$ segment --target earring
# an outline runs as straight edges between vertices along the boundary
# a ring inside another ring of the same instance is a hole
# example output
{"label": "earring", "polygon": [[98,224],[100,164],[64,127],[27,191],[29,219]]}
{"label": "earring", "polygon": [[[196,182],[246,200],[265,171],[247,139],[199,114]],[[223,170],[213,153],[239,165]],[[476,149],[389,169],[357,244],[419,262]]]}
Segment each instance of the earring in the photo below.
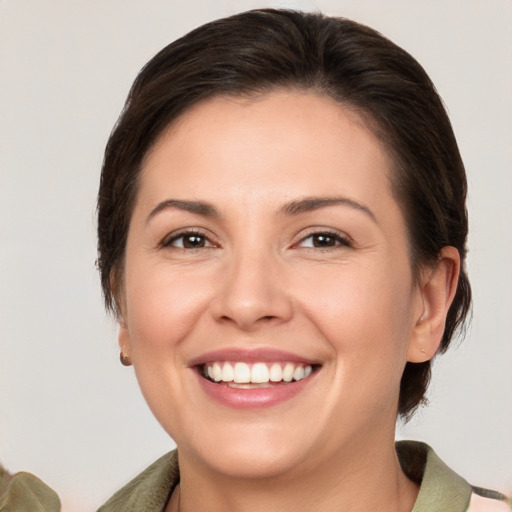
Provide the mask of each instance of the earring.
{"label": "earring", "polygon": [[120,353],[120,361],[123,366],[131,366],[132,364],[132,362],[129,356],[122,351]]}

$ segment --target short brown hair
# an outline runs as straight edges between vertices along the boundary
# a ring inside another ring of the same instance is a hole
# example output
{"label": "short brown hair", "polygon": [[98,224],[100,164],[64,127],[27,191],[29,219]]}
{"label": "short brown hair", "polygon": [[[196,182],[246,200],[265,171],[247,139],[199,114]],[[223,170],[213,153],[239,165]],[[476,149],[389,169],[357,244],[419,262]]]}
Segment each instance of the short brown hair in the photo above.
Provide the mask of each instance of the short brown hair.
{"label": "short brown hair", "polygon": [[[98,198],[98,264],[107,308],[117,313],[116,293],[111,284],[122,282],[123,262],[128,230],[137,190],[142,160],[164,130],[182,113],[200,101],[218,95],[251,95],[281,88],[315,91],[330,96],[342,104],[357,110],[384,144],[393,159],[392,189],[406,219],[410,244],[411,264],[416,275],[421,266],[435,263],[443,246],[455,246],[464,262],[468,224],[465,202],[467,189],[465,172],[451,125],[440,98],[427,74],[412,56],[374,30],[350,20],[294,11],[265,9],[246,12],[203,25],[167,46],[145,65],[133,84],[122,113],[107,143]],[[408,417],[424,399],[430,376],[430,361],[422,363],[407,363],[402,379],[398,409],[402,417]],[[456,294],[448,313],[440,351],[446,351],[457,329],[463,325],[471,306],[471,289],[463,265]]]}

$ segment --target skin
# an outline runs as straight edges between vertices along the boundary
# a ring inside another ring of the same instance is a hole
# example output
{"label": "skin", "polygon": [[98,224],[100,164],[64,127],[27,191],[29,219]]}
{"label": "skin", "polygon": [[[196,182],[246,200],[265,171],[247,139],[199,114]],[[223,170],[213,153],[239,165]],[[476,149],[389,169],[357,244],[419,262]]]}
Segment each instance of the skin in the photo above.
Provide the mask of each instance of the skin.
{"label": "skin", "polygon": [[[132,359],[140,386],[153,413],[179,447],[182,511],[201,511],[412,510],[418,488],[402,474],[393,447],[400,380],[406,361],[423,361],[435,355],[444,327],[444,319],[454,294],[459,265],[457,250],[443,248],[438,266],[424,270],[419,283],[412,276],[404,217],[389,188],[391,164],[384,148],[356,115],[323,95],[278,91],[248,100],[218,97],[191,108],[162,135],[144,161],[138,195],[129,230],[121,302],[122,318],[119,335],[120,348]],[[320,363],[320,369],[298,395],[273,407],[241,410],[219,404],[204,393],[189,362],[204,353],[225,348],[276,348]],[[350,199],[293,214],[283,211],[284,206],[310,197]],[[167,200],[207,202],[217,210],[217,217],[170,206],[156,208]],[[193,230],[200,248],[184,248],[180,232]],[[329,233],[330,238],[320,248],[318,233]],[[178,509],[176,491],[167,511]]]}

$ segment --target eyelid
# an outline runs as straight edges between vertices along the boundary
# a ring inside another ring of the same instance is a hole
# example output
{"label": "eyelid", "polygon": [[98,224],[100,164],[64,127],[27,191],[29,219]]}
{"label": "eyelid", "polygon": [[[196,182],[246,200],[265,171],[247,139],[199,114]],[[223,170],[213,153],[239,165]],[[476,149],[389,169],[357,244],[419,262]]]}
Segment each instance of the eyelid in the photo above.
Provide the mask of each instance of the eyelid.
{"label": "eyelid", "polygon": [[[315,250],[331,250],[343,247],[353,247],[353,240],[347,233],[332,228],[312,227],[299,234],[300,238],[292,244],[292,248],[298,248],[307,239],[315,235],[326,235],[332,237],[338,242],[335,246],[319,247],[306,247]],[[194,236],[203,237],[208,245],[207,247],[200,247],[196,249],[203,249],[213,247],[219,247],[219,244],[214,241],[212,236],[209,236],[203,229],[191,227],[179,229],[165,235],[158,244],[160,248],[166,248],[173,247],[177,249],[192,250],[191,248],[184,248],[172,245],[175,241],[188,236]]]}
{"label": "eyelid", "polygon": [[189,251],[194,249],[188,249],[172,245],[175,241],[188,236],[196,236],[203,237],[209,245],[209,246],[202,248],[195,248],[198,249],[202,249],[212,247],[218,247],[218,244],[213,241],[211,237],[207,235],[204,231],[199,228],[183,228],[172,232],[165,235],[159,244],[159,248],[168,248],[173,247],[177,249],[181,249]]}
{"label": "eyelid", "polygon": [[293,247],[300,247],[300,244],[309,238],[315,235],[327,235],[336,239],[339,243],[338,245],[330,247],[307,247],[308,249],[321,250],[333,250],[342,247],[353,247],[354,243],[351,237],[347,233],[331,228],[313,227],[315,228],[309,228],[306,233],[302,233],[299,240],[293,244]]}

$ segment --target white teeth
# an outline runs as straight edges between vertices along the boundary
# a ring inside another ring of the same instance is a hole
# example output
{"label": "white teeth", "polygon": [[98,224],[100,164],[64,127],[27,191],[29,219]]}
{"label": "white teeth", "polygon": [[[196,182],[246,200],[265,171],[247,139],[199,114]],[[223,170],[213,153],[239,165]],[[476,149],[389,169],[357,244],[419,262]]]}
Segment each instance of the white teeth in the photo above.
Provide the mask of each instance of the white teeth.
{"label": "white teeth", "polygon": [[264,383],[269,381],[269,370],[266,364],[262,363],[257,363],[252,366],[251,373],[251,383]]}
{"label": "white teeth", "polygon": [[234,379],[233,379],[235,383],[249,383],[251,380],[251,371],[249,366],[245,363],[241,362],[237,362],[234,367]]}
{"label": "white teeth", "polygon": [[232,382],[234,379],[234,371],[232,365],[229,363],[224,363],[224,365],[222,369],[222,376],[221,380],[225,382]]}
{"label": "white teeth", "polygon": [[284,367],[283,374],[283,380],[286,382],[290,382],[292,381],[295,368],[293,364],[289,363]]}
{"label": "white teeth", "polygon": [[219,363],[214,363],[213,366],[213,379],[217,382],[219,382],[222,378],[222,371],[220,366]]}
{"label": "white teeth", "polygon": [[284,379],[283,378],[283,372],[280,364],[276,363],[274,363],[271,367],[269,373],[269,378],[271,382],[279,382]]}
{"label": "white teeth", "polygon": [[293,375],[293,379],[297,381],[302,380],[304,377],[304,368],[300,366],[298,366],[294,371]]}
{"label": "white teeth", "polygon": [[287,363],[283,365],[282,363],[268,363],[258,362],[251,365],[244,362],[238,362],[234,363],[218,361],[205,364],[202,370],[204,376],[215,382],[220,382],[231,383],[231,387],[244,388],[251,388],[253,384],[258,385],[283,382],[288,383],[294,381],[299,381],[310,376],[314,368],[310,365],[304,366],[301,364]]}

